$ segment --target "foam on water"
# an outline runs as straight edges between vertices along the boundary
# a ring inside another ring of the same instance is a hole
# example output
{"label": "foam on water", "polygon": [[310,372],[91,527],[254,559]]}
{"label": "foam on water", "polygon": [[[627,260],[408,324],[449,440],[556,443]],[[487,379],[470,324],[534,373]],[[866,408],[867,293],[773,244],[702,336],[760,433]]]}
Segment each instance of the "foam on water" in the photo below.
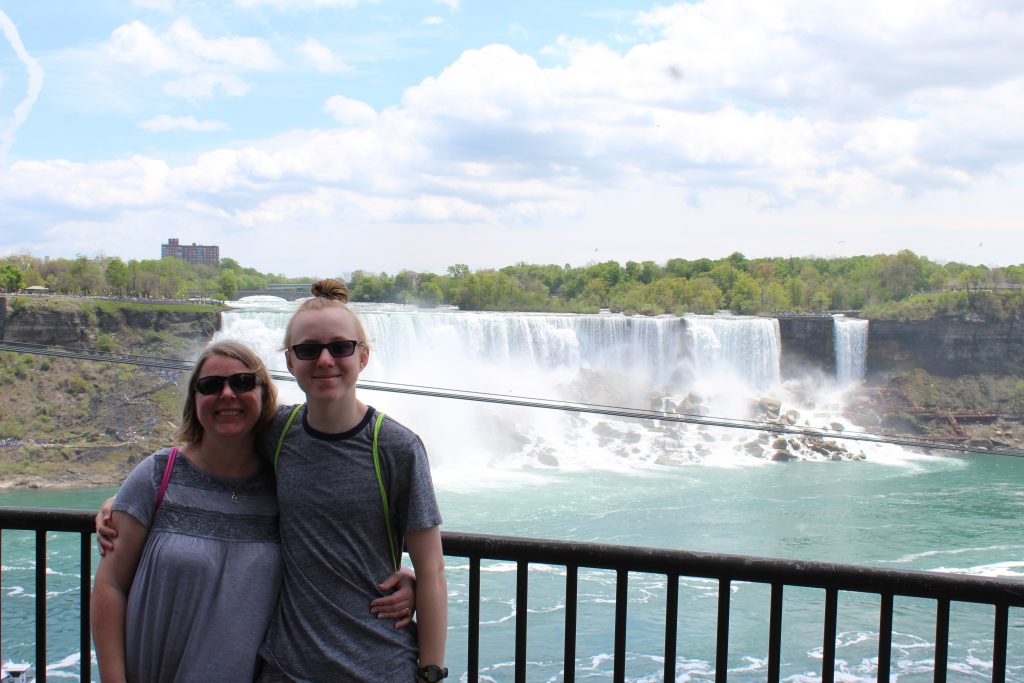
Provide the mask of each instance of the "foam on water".
{"label": "foam on water", "polygon": [[[766,430],[722,428],[656,420],[615,418],[583,412],[531,409],[366,391],[362,397],[419,432],[429,449],[436,476],[444,483],[515,479],[527,471],[575,472],[599,469],[618,472],[696,465],[730,468],[766,465],[778,452],[768,423],[786,416],[794,425],[827,432],[863,430],[842,416],[846,384],[834,378],[781,382],[779,366],[782,350],[777,319],[720,315],[646,318],[608,314],[584,315],[469,313],[447,308],[424,310],[396,305],[356,304],[373,350],[363,380],[562,402],[576,402],[629,409],[663,411],[670,416],[688,414],[765,425]],[[240,338],[254,347],[273,371],[287,372],[281,347],[285,326],[296,304],[268,296],[233,302],[218,336]],[[783,445],[790,457],[807,461],[862,457],[902,467],[922,456],[897,446],[831,439],[825,434],[822,450],[795,438]],[[303,395],[292,381],[278,383],[283,403],[300,402]],[[841,321],[837,327],[864,332],[863,321]],[[842,367],[856,362],[857,352],[845,350]]]}

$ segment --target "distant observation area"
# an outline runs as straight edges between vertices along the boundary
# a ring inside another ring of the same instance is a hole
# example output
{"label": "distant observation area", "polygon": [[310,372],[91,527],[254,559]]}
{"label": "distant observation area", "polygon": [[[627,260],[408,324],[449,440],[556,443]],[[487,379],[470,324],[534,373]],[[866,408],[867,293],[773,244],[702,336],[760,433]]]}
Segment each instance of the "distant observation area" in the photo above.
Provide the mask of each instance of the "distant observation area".
{"label": "distant observation area", "polygon": [[182,245],[178,238],[169,238],[166,244],[161,245],[161,258],[170,256],[187,262],[191,264],[202,264],[214,266],[219,265],[219,245],[198,245],[194,242],[190,245]]}

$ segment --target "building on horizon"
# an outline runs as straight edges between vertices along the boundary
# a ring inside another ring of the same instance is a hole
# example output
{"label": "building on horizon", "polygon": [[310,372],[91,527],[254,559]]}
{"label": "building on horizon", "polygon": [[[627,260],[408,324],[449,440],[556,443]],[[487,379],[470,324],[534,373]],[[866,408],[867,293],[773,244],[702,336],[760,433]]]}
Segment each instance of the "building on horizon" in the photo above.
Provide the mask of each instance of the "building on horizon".
{"label": "building on horizon", "polygon": [[190,245],[181,245],[178,238],[169,238],[167,244],[161,245],[161,259],[168,256],[183,260],[191,264],[202,264],[214,266],[219,265],[219,245],[198,245],[194,242]]}

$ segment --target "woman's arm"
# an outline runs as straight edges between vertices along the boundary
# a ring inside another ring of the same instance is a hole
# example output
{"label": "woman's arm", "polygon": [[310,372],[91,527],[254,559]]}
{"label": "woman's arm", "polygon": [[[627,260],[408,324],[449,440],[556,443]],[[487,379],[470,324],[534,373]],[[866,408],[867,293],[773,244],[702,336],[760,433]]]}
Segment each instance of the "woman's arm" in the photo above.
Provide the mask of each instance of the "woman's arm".
{"label": "woman's arm", "polygon": [[419,641],[419,666],[436,665],[443,668],[447,630],[447,585],[445,577],[445,567],[439,526],[405,534],[405,542],[416,573],[416,605]]}
{"label": "woman's arm", "polygon": [[147,535],[147,529],[135,518],[125,513],[118,511],[113,513],[109,523],[118,531],[117,552],[110,553],[101,560],[96,572],[91,603],[91,625],[99,665],[100,679],[106,683],[121,683],[125,682],[125,625],[127,598]]}

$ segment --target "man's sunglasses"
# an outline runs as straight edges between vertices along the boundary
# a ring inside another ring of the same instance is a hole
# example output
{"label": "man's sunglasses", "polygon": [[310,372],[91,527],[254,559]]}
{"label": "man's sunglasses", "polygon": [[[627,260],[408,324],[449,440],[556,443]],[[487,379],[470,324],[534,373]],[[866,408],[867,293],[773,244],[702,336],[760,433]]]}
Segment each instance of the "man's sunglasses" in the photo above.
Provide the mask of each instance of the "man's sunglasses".
{"label": "man's sunglasses", "polygon": [[229,376],[206,376],[196,380],[195,389],[202,395],[213,395],[222,393],[225,381],[234,393],[244,393],[252,390],[262,383],[255,373],[237,373]]}
{"label": "man's sunglasses", "polygon": [[355,340],[342,340],[326,343],[315,343],[311,342],[296,344],[290,347],[292,352],[299,360],[308,361],[318,359],[322,353],[323,349],[327,349],[333,358],[343,358],[353,355],[356,348],[361,343]]}

